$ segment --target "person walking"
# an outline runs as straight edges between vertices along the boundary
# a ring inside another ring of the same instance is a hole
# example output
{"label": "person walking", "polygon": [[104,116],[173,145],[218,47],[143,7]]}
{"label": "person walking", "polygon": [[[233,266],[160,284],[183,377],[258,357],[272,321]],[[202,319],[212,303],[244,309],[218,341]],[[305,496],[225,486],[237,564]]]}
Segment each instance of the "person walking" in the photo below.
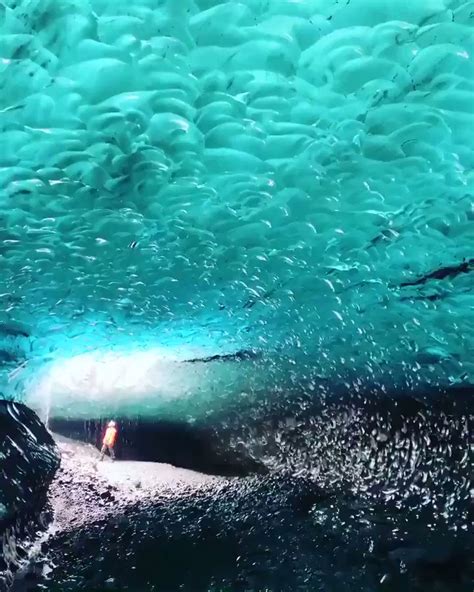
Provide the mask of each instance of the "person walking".
{"label": "person walking", "polygon": [[111,420],[108,424],[102,443],[100,462],[104,459],[105,454],[108,450],[110,456],[113,462],[115,459],[115,453],[114,448],[116,440],[117,434],[117,429],[115,421]]}

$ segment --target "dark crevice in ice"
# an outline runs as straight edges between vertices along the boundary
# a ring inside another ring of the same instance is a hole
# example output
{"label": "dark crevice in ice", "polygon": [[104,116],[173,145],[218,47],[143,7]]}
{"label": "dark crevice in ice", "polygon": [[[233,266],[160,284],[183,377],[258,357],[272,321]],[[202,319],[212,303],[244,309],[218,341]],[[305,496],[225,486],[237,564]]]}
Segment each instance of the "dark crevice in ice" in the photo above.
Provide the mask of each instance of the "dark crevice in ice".
{"label": "dark crevice in ice", "polygon": [[466,294],[471,292],[474,290],[470,287],[463,290],[460,290],[455,293],[448,291],[443,291],[443,292],[427,294],[411,295],[400,297],[400,301],[425,301],[434,302],[445,299],[451,297],[456,294]]}
{"label": "dark crevice in ice", "polygon": [[254,350],[240,350],[232,354],[218,354],[206,357],[195,358],[184,360],[184,362],[189,363],[198,363],[196,362],[206,363],[216,361],[236,361],[251,360],[260,358],[262,354]]}
{"label": "dark crevice in ice", "polygon": [[10,363],[16,361],[17,359],[16,355],[9,351],[8,350],[0,349],[0,363]]}
{"label": "dark crevice in ice", "polygon": [[30,332],[24,327],[18,324],[4,323],[0,323],[0,335],[4,335],[12,337],[23,337],[27,338],[30,337]]}
{"label": "dark crevice in ice", "polygon": [[458,276],[458,275],[468,273],[474,270],[474,257],[468,260],[464,259],[460,264],[442,267],[431,272],[415,280],[403,282],[399,285],[402,287],[406,287],[422,285],[431,280],[435,280],[452,279]]}

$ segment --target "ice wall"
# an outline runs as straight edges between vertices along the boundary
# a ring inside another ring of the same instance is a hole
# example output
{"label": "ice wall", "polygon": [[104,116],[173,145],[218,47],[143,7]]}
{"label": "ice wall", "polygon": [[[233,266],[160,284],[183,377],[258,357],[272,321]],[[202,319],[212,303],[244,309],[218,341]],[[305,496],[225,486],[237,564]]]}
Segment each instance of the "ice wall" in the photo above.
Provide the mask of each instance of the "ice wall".
{"label": "ice wall", "polygon": [[[226,0],[4,0],[0,5],[0,322],[0,363],[10,372],[22,364],[28,369],[48,358],[115,346],[145,347],[195,345],[223,355],[247,347],[296,359],[302,375],[309,365],[325,379],[382,383],[473,382],[473,112],[473,3],[460,0]],[[18,334],[13,323],[29,328]]]}

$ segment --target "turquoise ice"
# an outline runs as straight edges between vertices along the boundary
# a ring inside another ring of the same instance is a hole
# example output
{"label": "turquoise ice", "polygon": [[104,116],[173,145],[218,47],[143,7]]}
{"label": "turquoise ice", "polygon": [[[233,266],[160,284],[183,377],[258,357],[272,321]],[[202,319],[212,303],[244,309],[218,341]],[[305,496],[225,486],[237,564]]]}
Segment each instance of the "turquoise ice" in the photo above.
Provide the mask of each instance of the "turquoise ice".
{"label": "turquoise ice", "polygon": [[[0,389],[22,398],[52,394],[39,379],[55,362],[91,352],[124,356],[114,379],[119,382],[130,352],[165,351],[175,370],[187,355],[204,357],[253,350],[264,357],[242,364],[197,364],[194,382],[175,374],[176,390],[197,403],[289,382],[327,380],[353,388],[358,385],[468,384],[473,382],[474,277],[473,180],[474,150],[473,3],[460,0],[117,0],[5,0],[0,3]],[[135,395],[149,402],[162,389],[151,372],[147,392]],[[63,390],[74,414],[74,376],[53,391]]]}

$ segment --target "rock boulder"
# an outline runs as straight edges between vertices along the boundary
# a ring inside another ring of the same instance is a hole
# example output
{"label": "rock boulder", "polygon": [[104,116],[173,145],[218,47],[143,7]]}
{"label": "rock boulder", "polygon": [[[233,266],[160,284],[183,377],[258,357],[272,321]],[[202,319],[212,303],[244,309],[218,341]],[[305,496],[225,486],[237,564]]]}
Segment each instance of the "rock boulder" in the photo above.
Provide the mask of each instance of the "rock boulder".
{"label": "rock boulder", "polygon": [[10,401],[0,400],[0,533],[2,545],[0,559],[0,591],[6,590],[24,553],[24,549],[21,543],[44,522],[44,509],[46,505],[48,488],[60,463],[59,453],[50,434],[34,412],[22,404]]}

